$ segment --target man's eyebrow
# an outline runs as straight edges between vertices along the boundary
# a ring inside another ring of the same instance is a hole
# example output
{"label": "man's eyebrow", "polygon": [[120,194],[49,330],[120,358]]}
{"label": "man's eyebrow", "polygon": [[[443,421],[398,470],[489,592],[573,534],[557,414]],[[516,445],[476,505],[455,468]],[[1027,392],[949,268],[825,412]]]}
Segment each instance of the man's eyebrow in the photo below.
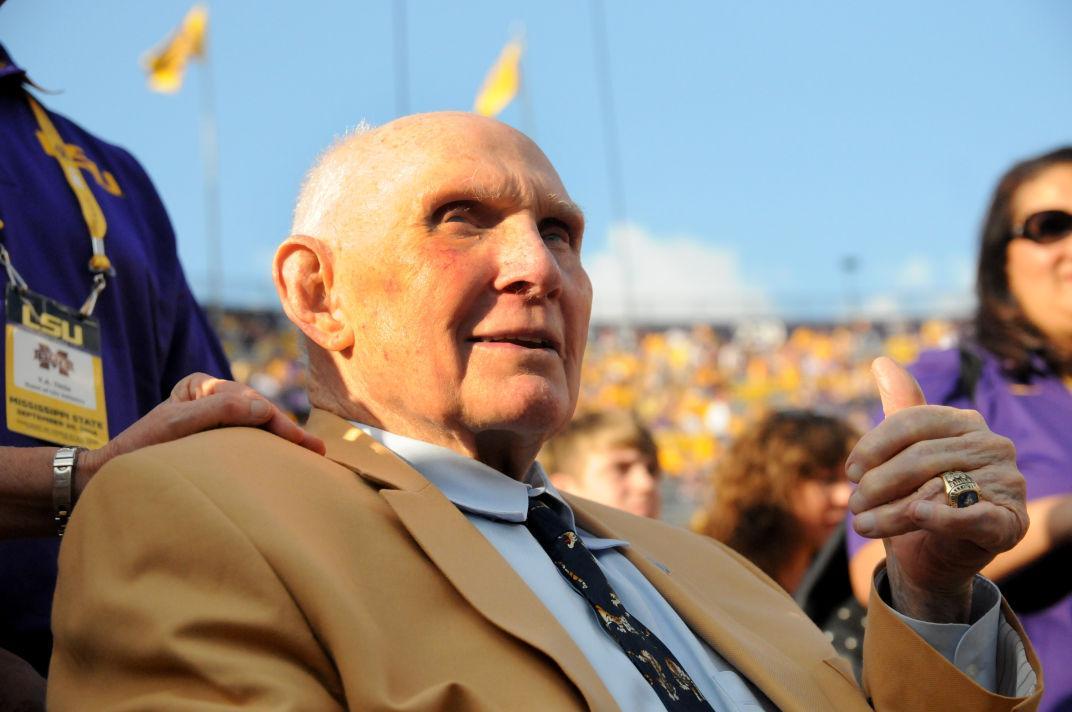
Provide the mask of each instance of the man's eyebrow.
{"label": "man's eyebrow", "polygon": [[578,204],[567,198],[551,193],[546,196],[547,202],[558,210],[578,217],[583,220],[585,216],[583,209]]}
{"label": "man's eyebrow", "polygon": [[[516,186],[499,186],[494,189],[476,184],[472,184],[463,187],[433,188],[420,194],[415,199],[428,210],[450,202],[490,200],[494,201],[513,194],[521,194]],[[557,217],[585,221],[585,215],[581,206],[569,199],[555,193],[546,193],[540,201],[541,208],[551,210]]]}
{"label": "man's eyebrow", "polygon": [[443,204],[454,202],[483,200],[498,197],[486,191],[470,188],[449,187],[451,188],[432,188],[416,196],[417,202],[427,210],[432,210]]}

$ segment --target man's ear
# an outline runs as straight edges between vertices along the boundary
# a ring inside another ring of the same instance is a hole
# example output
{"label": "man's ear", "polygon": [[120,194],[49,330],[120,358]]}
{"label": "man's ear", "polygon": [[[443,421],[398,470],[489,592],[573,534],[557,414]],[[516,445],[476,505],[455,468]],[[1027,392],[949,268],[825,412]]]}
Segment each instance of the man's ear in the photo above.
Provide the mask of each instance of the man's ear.
{"label": "man's ear", "polygon": [[322,240],[302,235],[292,235],[279,246],[274,258],[273,275],[278,295],[287,316],[308,338],[326,351],[341,351],[354,345],[354,334],[333,294],[332,254],[329,246]]}

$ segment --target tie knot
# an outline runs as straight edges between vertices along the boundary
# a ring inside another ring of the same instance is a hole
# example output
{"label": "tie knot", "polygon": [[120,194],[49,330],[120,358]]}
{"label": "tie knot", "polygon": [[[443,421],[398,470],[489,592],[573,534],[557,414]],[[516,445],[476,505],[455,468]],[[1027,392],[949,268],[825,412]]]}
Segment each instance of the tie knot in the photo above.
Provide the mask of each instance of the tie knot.
{"label": "tie knot", "polygon": [[567,519],[559,513],[558,508],[550,495],[545,493],[534,497],[530,498],[526,526],[545,549],[554,541],[568,533],[576,537],[576,533],[571,529]]}
{"label": "tie knot", "polygon": [[535,508],[539,507],[554,510],[549,500],[554,499],[546,492],[542,492],[541,494],[529,498],[528,508],[530,512]]}

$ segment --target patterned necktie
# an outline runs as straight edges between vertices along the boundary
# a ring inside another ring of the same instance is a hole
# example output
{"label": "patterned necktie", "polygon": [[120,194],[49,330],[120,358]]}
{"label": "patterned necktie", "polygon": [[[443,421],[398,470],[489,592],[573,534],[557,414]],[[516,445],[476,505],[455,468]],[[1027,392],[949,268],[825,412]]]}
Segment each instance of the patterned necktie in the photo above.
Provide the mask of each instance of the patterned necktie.
{"label": "patterned necktie", "polygon": [[590,551],[584,546],[576,532],[569,528],[566,521],[542,500],[546,495],[530,499],[526,525],[571,586],[588,602],[595,612],[600,625],[621,648],[625,654],[651,686],[667,710],[714,712],[692,680],[668,648],[647,628],[628,612],[610,585]]}

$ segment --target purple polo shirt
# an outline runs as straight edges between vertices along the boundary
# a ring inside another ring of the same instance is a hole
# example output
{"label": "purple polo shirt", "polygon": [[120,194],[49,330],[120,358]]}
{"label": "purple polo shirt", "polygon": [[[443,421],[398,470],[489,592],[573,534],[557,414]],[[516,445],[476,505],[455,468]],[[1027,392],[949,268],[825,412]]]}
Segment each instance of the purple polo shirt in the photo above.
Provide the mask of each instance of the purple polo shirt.
{"label": "purple polo shirt", "polygon": [[[100,183],[88,167],[82,173],[105,214],[108,226],[104,245],[117,273],[100,297],[94,314],[101,326],[103,373],[109,430],[112,438],[167,397],[177,380],[195,370],[230,378],[228,362],[217,339],[191,293],[178,260],[174,235],[164,208],[146,173],[130,154],[91,135],[65,117],[48,112],[63,141],[78,146],[103,178]],[[86,267],[91,251],[88,230],[76,199],[55,159],[45,154],[35,134],[39,127],[26,99],[25,76],[0,45],[0,219],[4,222],[0,238],[30,289],[78,309],[90,291],[91,277]],[[58,539],[0,541],[0,646],[30,660],[40,671],[46,669],[51,643],[49,624],[52,593],[55,585]],[[6,429],[0,429],[0,446],[38,446],[48,444]],[[104,189],[104,170],[113,176],[122,194],[117,196]],[[0,404],[5,384],[0,376]],[[0,420],[5,418],[5,408],[0,405]],[[4,314],[0,288],[0,314]]]}
{"label": "purple polo shirt", "polygon": [[[982,351],[983,363],[973,402],[966,394],[958,393],[959,353],[954,349],[926,353],[909,369],[918,380],[928,403],[976,409],[984,416],[991,430],[1013,440],[1017,450],[1017,464],[1026,479],[1028,500],[1052,495],[1072,493],[1072,391],[1039,360],[1030,379],[1023,383],[1011,383],[996,358]],[[1017,614],[1040,657],[1044,669],[1045,693],[1040,708],[1042,712],[1072,709],[1072,547],[1065,546],[1017,578],[999,583]],[[847,533],[850,556],[871,540],[857,535],[850,525]]]}

